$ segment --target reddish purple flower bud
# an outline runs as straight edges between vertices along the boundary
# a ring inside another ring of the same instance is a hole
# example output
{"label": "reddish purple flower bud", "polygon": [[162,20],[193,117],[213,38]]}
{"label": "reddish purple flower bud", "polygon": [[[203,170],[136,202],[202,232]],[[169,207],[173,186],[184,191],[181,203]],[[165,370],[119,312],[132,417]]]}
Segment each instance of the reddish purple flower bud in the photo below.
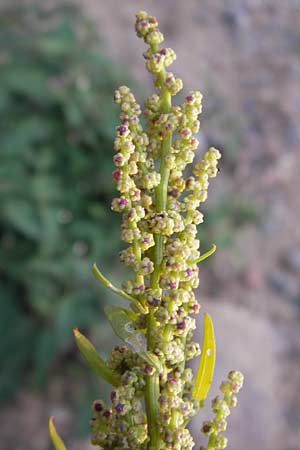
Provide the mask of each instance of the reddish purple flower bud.
{"label": "reddish purple flower bud", "polygon": [[167,52],[166,48],[162,48],[159,53],[162,55],[166,55]]}
{"label": "reddish purple flower bud", "polygon": [[186,275],[187,277],[191,277],[193,274],[193,270],[190,268],[189,267],[186,271]]}
{"label": "reddish purple flower bud", "polygon": [[177,198],[179,193],[177,188],[173,188],[167,193],[170,193],[168,194],[174,198]]}
{"label": "reddish purple flower bud", "polygon": [[200,308],[199,304],[196,303],[191,306],[191,311],[196,314],[199,312]]}
{"label": "reddish purple flower bud", "polygon": [[117,127],[117,131],[121,136],[125,134],[126,133],[128,129],[127,126],[123,125],[121,125]]}
{"label": "reddish purple flower bud", "polygon": [[190,130],[187,128],[185,128],[181,130],[181,134],[183,137],[187,137],[190,133]]}
{"label": "reddish purple flower bud", "polygon": [[170,384],[177,384],[177,380],[178,382],[177,378],[173,377],[170,377],[167,382]]}
{"label": "reddish purple flower bud", "polygon": [[175,289],[177,287],[177,283],[175,281],[171,281],[171,279],[168,283],[168,287],[171,289]]}
{"label": "reddish purple flower bud", "polygon": [[189,94],[191,95],[186,96],[186,101],[188,102],[192,102],[194,100],[193,95]]}
{"label": "reddish purple flower bud", "polygon": [[180,322],[177,324],[177,329],[181,330],[185,330],[186,326],[186,322],[184,320]]}
{"label": "reddish purple flower bud", "polygon": [[156,307],[159,305],[160,301],[157,297],[150,297],[147,301],[147,303],[149,306]]}
{"label": "reddish purple flower bud", "polygon": [[119,205],[122,206],[127,206],[128,204],[128,200],[124,197],[120,197],[119,200]]}
{"label": "reddish purple flower bud", "polygon": [[148,364],[144,366],[144,373],[149,376],[153,375],[154,371],[154,369],[150,364],[149,366]]}
{"label": "reddish purple flower bud", "polygon": [[121,175],[121,171],[118,169],[116,169],[112,174],[112,178],[114,181],[118,181],[120,179]]}
{"label": "reddish purple flower bud", "polygon": [[125,404],[123,403],[119,403],[115,406],[115,410],[119,413],[123,412],[124,410]]}
{"label": "reddish purple flower bud", "polygon": [[135,288],[135,290],[140,291],[138,292],[143,292],[145,288],[146,287],[142,284],[138,285],[136,285]]}
{"label": "reddish purple flower bud", "polygon": [[103,417],[108,418],[111,416],[111,412],[109,410],[105,410],[103,413]]}
{"label": "reddish purple flower bud", "polygon": [[212,427],[210,426],[212,425],[206,424],[204,425],[203,425],[202,429],[203,433],[207,434],[208,433],[210,432]]}
{"label": "reddish purple flower bud", "polygon": [[157,22],[157,21],[156,17],[153,16],[149,18],[149,23],[154,24],[158,23]]}
{"label": "reddish purple flower bud", "polygon": [[110,396],[111,398],[111,400],[112,402],[116,400],[117,396],[116,391],[112,391]]}
{"label": "reddish purple flower bud", "polygon": [[135,200],[139,200],[141,195],[140,196],[141,192],[139,189],[135,189],[131,194],[132,199]]}
{"label": "reddish purple flower bud", "polygon": [[118,154],[114,155],[113,160],[115,164],[115,165],[119,166],[118,165],[122,164],[122,163],[124,160],[124,158],[122,154],[120,153],[116,153]]}
{"label": "reddish purple flower bud", "polygon": [[95,402],[93,406],[94,406],[94,410],[98,412],[101,412],[103,410],[103,406],[102,402]]}

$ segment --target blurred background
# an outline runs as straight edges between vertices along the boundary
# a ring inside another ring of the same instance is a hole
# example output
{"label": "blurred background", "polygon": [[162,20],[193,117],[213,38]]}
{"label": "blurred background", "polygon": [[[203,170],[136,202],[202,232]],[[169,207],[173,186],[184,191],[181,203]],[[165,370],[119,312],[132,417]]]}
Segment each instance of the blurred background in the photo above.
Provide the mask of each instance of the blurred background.
{"label": "blurred background", "polygon": [[[114,129],[118,122],[118,111],[113,102],[113,92],[118,85],[127,83],[135,92],[139,101],[151,90],[150,76],[145,72],[142,56],[145,47],[133,31],[135,10],[147,9],[158,17],[167,45],[175,49],[178,57],[171,70],[183,78],[185,90],[200,89],[204,96],[199,155],[211,144],[221,149],[223,155],[219,177],[211,183],[208,202],[204,209],[206,220],[199,228],[202,252],[216,242],[218,252],[201,266],[201,284],[198,294],[204,309],[211,311],[215,324],[218,349],[215,381],[209,398],[216,395],[218,386],[229,370],[238,369],[245,373],[245,384],[238,407],[229,418],[229,448],[233,450],[300,450],[300,230],[299,226],[300,206],[300,0],[166,0],[162,2],[146,0],[73,0],[1,0],[0,9],[0,358],[0,394],[1,450],[50,450],[46,419],[55,414],[57,427],[64,437],[69,450],[89,450],[88,427],[91,400],[106,396],[108,388],[86,370],[74,346],[71,329],[74,324],[88,334],[105,356],[117,341],[101,313],[104,304],[119,301],[93,279],[90,266],[96,261],[117,284],[124,276],[124,270],[118,262],[120,217],[109,210],[114,190],[111,180]],[[197,443],[202,417],[197,417],[192,426]]]}

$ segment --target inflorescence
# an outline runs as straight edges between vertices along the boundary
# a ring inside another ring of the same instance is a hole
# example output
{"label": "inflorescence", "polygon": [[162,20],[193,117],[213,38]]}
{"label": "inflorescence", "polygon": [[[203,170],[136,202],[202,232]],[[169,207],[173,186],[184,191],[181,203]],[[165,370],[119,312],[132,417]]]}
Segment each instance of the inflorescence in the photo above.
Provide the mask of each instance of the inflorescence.
{"label": "inflorescence", "polygon": [[[110,406],[99,400],[93,403],[92,443],[104,450],[147,450],[191,450],[195,442],[186,426],[203,405],[193,394],[195,382],[192,370],[186,367],[186,362],[201,354],[200,345],[191,339],[196,326],[194,315],[199,312],[200,306],[193,291],[199,286],[199,271],[197,265],[204,258],[200,253],[196,226],[203,222],[203,215],[199,208],[206,199],[210,179],[217,176],[220,152],[213,147],[209,148],[200,161],[187,170],[193,161],[198,144],[197,136],[200,126],[198,117],[202,109],[202,95],[197,91],[188,92],[182,105],[172,105],[172,99],[183,87],[182,80],[166,69],[177,59],[174,50],[161,46],[164,40],[155,18],[142,10],[136,14],[136,34],[149,46],[144,53],[147,69],[154,77],[156,92],[145,100],[143,112],[145,127],[141,121],[142,110],[128,86],[121,86],[115,93],[115,102],[121,107],[120,124],[116,130],[113,180],[120,195],[112,200],[112,210],[122,213],[121,238],[128,245],[120,254],[121,261],[133,270],[133,277],[124,282],[121,289],[116,288],[96,269],[96,275],[101,282],[130,301],[131,309],[117,308],[119,316],[128,320],[109,317],[118,332],[124,326],[120,336],[127,345],[114,348],[106,364],[117,379],[111,395]],[[235,395],[243,384],[243,375],[233,370],[221,387],[225,399],[216,396],[212,403],[215,419],[203,423],[202,431],[208,438],[208,444],[200,450],[224,449],[228,440],[220,433],[226,430],[226,418],[236,403]]]}

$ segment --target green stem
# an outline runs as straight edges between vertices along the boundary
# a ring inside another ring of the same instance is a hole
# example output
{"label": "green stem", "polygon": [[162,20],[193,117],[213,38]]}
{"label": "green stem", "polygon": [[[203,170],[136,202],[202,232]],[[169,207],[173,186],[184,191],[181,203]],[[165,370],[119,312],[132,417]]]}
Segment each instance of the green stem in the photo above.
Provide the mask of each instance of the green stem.
{"label": "green stem", "polygon": [[[136,260],[140,262],[141,260],[141,250],[139,246],[139,244],[137,240],[134,240],[133,245],[133,249],[135,256]],[[135,272],[135,280],[138,285],[140,284],[143,285],[144,283],[144,279],[143,275],[138,274],[138,272]]]}
{"label": "green stem", "polygon": [[[157,450],[159,447],[159,432],[157,424],[157,420],[159,400],[160,391],[159,388],[159,375],[157,371],[153,375],[146,378],[146,384],[145,399],[147,419],[148,427],[148,431],[150,439],[148,445],[148,450]],[[153,350],[153,334],[155,326],[155,320],[152,312],[150,312],[148,316],[147,333],[147,344],[148,350]]]}
{"label": "green stem", "polygon": [[[159,387],[159,375],[156,371],[152,376],[147,377],[145,398],[149,437],[148,450],[157,450],[159,447],[160,436],[157,424],[157,420],[160,390]],[[165,158],[170,152],[172,141],[172,133],[169,133],[164,139],[162,143],[160,158],[160,171],[161,181],[155,192],[155,199],[156,211],[159,212],[166,210],[167,204],[167,194],[170,171],[167,166]],[[150,285],[152,289],[159,289],[159,279],[161,270],[161,266],[163,258],[163,234],[157,234],[154,236],[155,244],[153,255],[154,270],[151,276]],[[155,333],[156,324],[154,316],[151,310],[148,316],[147,333],[147,345],[149,352],[154,350],[153,334]],[[171,112],[171,94],[166,90],[162,90],[161,112],[166,113]],[[160,74],[161,79],[165,76],[164,72]]]}
{"label": "green stem", "polygon": [[158,375],[153,375],[155,376],[148,377],[146,383],[146,392],[145,397],[147,418],[149,426],[149,434],[150,440],[148,444],[148,450],[157,450],[159,447],[159,439],[160,441],[159,432],[157,426],[158,400],[160,392],[159,389],[159,379]]}

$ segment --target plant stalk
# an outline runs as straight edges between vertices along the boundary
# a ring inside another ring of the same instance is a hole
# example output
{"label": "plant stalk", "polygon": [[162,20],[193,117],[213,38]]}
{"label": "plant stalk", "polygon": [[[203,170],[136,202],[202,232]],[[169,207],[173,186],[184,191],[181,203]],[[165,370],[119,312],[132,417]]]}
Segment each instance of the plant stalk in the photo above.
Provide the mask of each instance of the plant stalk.
{"label": "plant stalk", "polygon": [[[147,378],[145,398],[149,437],[148,450],[158,450],[160,438],[157,423],[160,390],[159,387],[159,375],[156,370],[155,373]],[[164,139],[162,143],[160,158],[160,172],[161,180],[155,191],[155,197],[156,211],[159,212],[166,210],[167,204],[167,199],[168,183],[170,171],[166,164],[165,158],[170,152],[172,141],[172,133],[169,133]],[[155,242],[153,256],[154,270],[151,276],[150,285],[151,289],[159,289],[159,281],[161,269],[161,265],[163,258],[163,234],[157,234],[154,236]],[[155,334],[156,323],[152,311],[148,314],[147,333],[147,346],[149,351],[153,351],[153,334]],[[163,113],[167,113],[171,111],[171,95],[167,90],[163,90],[162,94],[161,109]],[[166,73],[161,73],[160,76],[164,77]]]}

